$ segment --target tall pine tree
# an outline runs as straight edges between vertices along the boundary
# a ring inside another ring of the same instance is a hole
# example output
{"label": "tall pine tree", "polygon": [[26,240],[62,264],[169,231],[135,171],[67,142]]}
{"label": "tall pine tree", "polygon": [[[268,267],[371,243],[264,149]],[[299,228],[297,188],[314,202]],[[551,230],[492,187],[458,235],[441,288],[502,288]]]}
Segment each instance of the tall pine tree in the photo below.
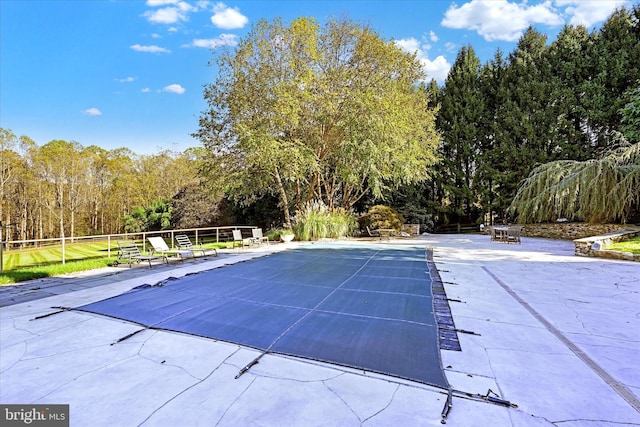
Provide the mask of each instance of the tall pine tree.
{"label": "tall pine tree", "polygon": [[506,90],[505,79],[506,63],[503,57],[502,51],[498,49],[492,59],[481,68],[481,96],[484,102],[484,110],[479,129],[481,135],[479,140],[480,150],[477,178],[479,185],[480,204],[485,212],[489,214],[489,222],[493,223],[494,214],[498,216],[503,216],[503,208],[507,206],[509,202],[502,190],[500,172],[502,157],[499,150],[502,144],[499,139],[507,135],[500,131],[508,113],[506,106],[508,94]]}
{"label": "tall pine tree", "polygon": [[587,121],[584,130],[586,134],[590,136],[592,144],[599,153],[608,148],[613,132],[620,129],[621,117],[620,111],[626,103],[623,95],[629,88],[634,87],[635,83],[640,77],[640,5],[636,5],[630,12],[624,8],[615,11],[605,23],[600,30],[592,35],[593,42],[587,56],[592,66],[590,79],[584,81],[578,90],[585,94],[585,110]]}
{"label": "tall pine tree", "polygon": [[496,117],[497,122],[495,154],[498,186],[504,204],[499,207],[504,210],[515,194],[521,180],[525,178],[536,164],[546,162],[556,143],[550,131],[555,120],[548,107],[552,101],[550,97],[549,68],[543,56],[547,37],[530,27],[520,39],[516,49],[509,55],[503,83],[503,105],[500,113]]}
{"label": "tall pine tree", "polygon": [[472,208],[477,205],[476,173],[477,173],[478,152],[480,144],[479,127],[483,113],[483,101],[480,95],[480,62],[471,45],[461,48],[446,80],[441,99],[437,123],[439,130],[444,134],[439,154],[442,160],[440,166],[441,190],[445,198],[443,212],[451,222],[469,222],[473,220]]}
{"label": "tall pine tree", "polygon": [[594,153],[589,137],[584,131],[588,114],[584,101],[584,92],[577,90],[585,81],[589,81],[591,67],[588,54],[591,48],[592,40],[585,26],[565,26],[561,31],[556,39],[546,50],[545,55],[550,71],[549,81],[551,88],[549,109],[556,118],[552,132],[555,143],[549,160],[571,159],[576,160],[585,160],[593,157]]}

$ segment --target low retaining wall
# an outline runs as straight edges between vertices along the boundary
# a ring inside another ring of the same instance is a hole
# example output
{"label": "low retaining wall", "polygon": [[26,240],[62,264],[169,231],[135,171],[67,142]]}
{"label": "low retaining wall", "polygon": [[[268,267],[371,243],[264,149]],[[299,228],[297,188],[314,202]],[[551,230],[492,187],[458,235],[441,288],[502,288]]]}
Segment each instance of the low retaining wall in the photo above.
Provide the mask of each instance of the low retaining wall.
{"label": "low retaining wall", "polygon": [[580,256],[586,256],[626,260],[640,262],[640,255],[635,255],[626,252],[605,250],[601,249],[612,243],[622,240],[626,240],[640,236],[640,226],[617,224],[560,223],[543,223],[539,224],[528,224],[524,225],[521,233],[522,236],[533,237],[539,237],[574,241],[575,247],[575,255]]}
{"label": "low retaining wall", "polygon": [[633,227],[622,224],[599,224],[577,223],[542,223],[538,224],[524,224],[521,235],[528,237],[540,237],[564,240],[573,240],[620,231]]}
{"label": "low retaining wall", "polygon": [[640,236],[640,228],[633,227],[623,230],[574,240],[575,248],[575,255],[580,256],[584,256],[599,257],[613,259],[620,259],[634,261],[640,261],[640,255],[634,255],[630,253],[618,251],[613,251],[602,249],[606,246],[619,241],[631,239]]}

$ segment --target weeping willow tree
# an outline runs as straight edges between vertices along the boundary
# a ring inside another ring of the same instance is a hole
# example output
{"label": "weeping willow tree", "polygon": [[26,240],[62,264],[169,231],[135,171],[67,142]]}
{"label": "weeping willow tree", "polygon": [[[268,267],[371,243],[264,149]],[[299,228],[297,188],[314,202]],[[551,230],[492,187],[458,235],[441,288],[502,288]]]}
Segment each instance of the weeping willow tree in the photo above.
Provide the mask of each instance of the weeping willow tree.
{"label": "weeping willow tree", "polygon": [[628,143],[598,159],[580,161],[564,160],[547,163],[536,167],[525,180],[519,189],[509,209],[520,223],[542,222],[562,218],[570,220],[583,220],[589,222],[619,222],[626,223],[628,219],[640,214],[640,142],[630,145]]}

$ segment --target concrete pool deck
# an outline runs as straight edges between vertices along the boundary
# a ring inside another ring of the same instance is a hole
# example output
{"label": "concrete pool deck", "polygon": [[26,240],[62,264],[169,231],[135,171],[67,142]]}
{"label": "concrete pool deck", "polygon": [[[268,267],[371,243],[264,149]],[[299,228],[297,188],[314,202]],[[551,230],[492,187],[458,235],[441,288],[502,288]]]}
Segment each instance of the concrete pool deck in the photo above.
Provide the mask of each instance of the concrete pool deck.
{"label": "concrete pool deck", "polygon": [[[268,354],[239,379],[234,378],[240,369],[260,354],[242,346],[166,331],[146,330],[116,345],[118,339],[140,329],[138,325],[88,313],[68,311],[36,320],[31,319],[55,311],[52,306],[75,307],[122,293],[135,287],[284,249],[289,245],[273,245],[262,249],[225,252],[217,258],[153,266],[118,267],[72,277],[44,279],[1,290],[0,301],[0,404],[70,404],[70,425],[115,426],[418,426],[439,425],[447,396],[443,390],[413,382],[307,360]],[[636,263],[573,256],[573,242],[523,238],[521,245],[492,242],[487,235],[428,235],[415,239],[390,240],[379,244],[420,245],[433,248],[434,260],[446,290],[456,327],[469,333],[459,333],[462,352],[442,350],[442,363],[449,382],[456,391],[446,423],[451,426],[640,426],[640,266]],[[481,400],[488,390],[518,406],[509,408]]]}

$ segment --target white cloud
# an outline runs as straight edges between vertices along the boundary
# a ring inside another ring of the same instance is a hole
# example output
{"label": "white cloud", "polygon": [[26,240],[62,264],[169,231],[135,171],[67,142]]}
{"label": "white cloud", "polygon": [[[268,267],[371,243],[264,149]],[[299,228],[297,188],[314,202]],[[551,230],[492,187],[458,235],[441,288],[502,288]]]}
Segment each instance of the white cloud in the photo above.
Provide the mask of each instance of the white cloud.
{"label": "white cloud", "polygon": [[403,50],[410,53],[413,53],[420,50],[420,43],[417,39],[413,38],[408,38],[410,39],[404,39],[396,40],[395,43]]}
{"label": "white cloud", "polygon": [[123,83],[127,83],[132,82],[136,79],[134,77],[130,77],[129,75],[129,77],[118,79],[114,79],[117,81]]}
{"label": "white cloud", "polygon": [[248,22],[248,18],[240,13],[239,9],[229,7],[223,3],[216,3],[214,7],[214,14],[211,18],[211,21],[216,27],[224,29],[235,29],[244,27]]}
{"label": "white cloud", "polygon": [[93,116],[98,116],[102,115],[101,111],[97,108],[94,107],[84,110],[82,113],[86,115]]}
{"label": "white cloud", "polygon": [[439,38],[434,31],[430,31],[429,36],[429,37],[432,42],[436,42],[440,39]]}
{"label": "white cloud", "polygon": [[204,48],[215,49],[222,46],[236,46],[238,43],[238,37],[233,34],[222,34],[216,38],[210,39],[194,39],[191,44],[186,46],[200,47]]}
{"label": "white cloud", "polygon": [[425,57],[419,57],[420,62],[422,63],[423,67],[426,71],[429,80],[432,78],[441,84],[446,78],[451,68],[451,65],[444,56],[440,55],[433,60],[431,60]]}
{"label": "white cloud", "polygon": [[155,45],[146,46],[138,44],[134,44],[136,45],[131,45],[130,48],[134,50],[139,52],[158,53],[171,53],[171,51],[165,48],[160,47]]}
{"label": "white cloud", "polygon": [[179,84],[171,84],[165,87],[161,90],[164,92],[179,94],[183,94],[186,90]]}
{"label": "white cloud", "polygon": [[150,91],[150,89],[148,88],[144,88],[140,91],[144,93],[149,93]]}
{"label": "white cloud", "polygon": [[150,22],[164,24],[172,24],[182,20],[183,21],[188,20],[185,14],[180,12],[177,8],[169,7],[171,8],[166,8],[160,9],[153,11],[147,11],[142,15],[147,18]]}
{"label": "white cloud", "polygon": [[526,1],[518,4],[505,0],[484,1],[480,0],[472,0],[460,6],[453,5],[447,10],[441,24],[446,27],[458,29],[467,29],[476,31],[487,41],[499,40],[508,41],[515,41],[519,39],[526,28],[531,25],[540,24],[551,26],[564,25],[564,20],[553,7],[550,0],[536,5],[528,5]]}
{"label": "white cloud", "polygon": [[409,53],[415,53],[418,60],[419,60],[427,74],[427,80],[434,79],[441,84],[445,80],[451,68],[451,66],[444,56],[440,55],[433,60],[429,59],[426,50],[429,45],[421,45],[417,39],[413,38],[397,40],[395,42],[400,48]]}
{"label": "white cloud", "polygon": [[171,4],[172,6],[154,10],[145,11],[142,16],[146,17],[151,23],[168,24],[173,24],[180,21],[188,21],[188,14],[197,10],[197,8],[183,1],[155,0],[146,2],[148,6],[161,6]]}
{"label": "white cloud", "polygon": [[582,25],[588,28],[597,23],[605,21],[615,9],[623,6],[628,5],[629,1],[623,0],[593,1],[574,0],[555,0],[554,4],[559,7],[566,7],[565,11],[570,17],[569,25]]}

